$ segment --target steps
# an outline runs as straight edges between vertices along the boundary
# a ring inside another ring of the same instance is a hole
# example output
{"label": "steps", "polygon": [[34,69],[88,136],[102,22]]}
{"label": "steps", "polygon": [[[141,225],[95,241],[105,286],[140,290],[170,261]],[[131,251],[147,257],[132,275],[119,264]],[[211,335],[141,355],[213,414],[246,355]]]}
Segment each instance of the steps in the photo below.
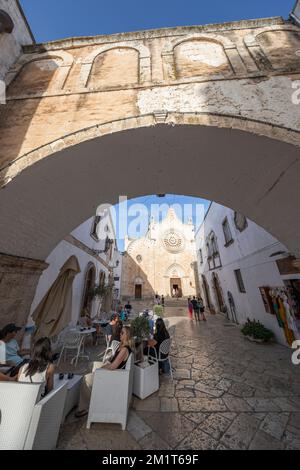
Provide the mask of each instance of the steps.
{"label": "steps", "polygon": [[181,308],[186,307],[187,309],[187,299],[183,298],[178,298],[180,299],[171,299],[165,300],[165,307],[174,307]]}

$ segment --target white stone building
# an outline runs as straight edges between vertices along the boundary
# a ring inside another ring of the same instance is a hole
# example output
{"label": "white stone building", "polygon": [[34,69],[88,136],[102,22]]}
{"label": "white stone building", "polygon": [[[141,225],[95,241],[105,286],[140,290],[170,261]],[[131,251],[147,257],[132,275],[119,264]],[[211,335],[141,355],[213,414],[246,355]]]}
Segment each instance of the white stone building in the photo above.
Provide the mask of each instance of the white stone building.
{"label": "white stone building", "polygon": [[192,221],[184,224],[178,217],[174,209],[169,207],[166,217],[160,222],[154,219],[150,221],[148,230],[144,237],[133,239],[125,239],[125,252],[122,265],[122,299],[153,299],[156,294],[162,295],[166,297],[185,297],[195,295],[197,290],[195,279],[194,265],[196,261],[195,244],[195,230]]}
{"label": "white stone building", "polygon": [[[72,304],[72,316],[71,325],[76,324],[84,308],[87,307],[92,317],[103,311],[109,312],[115,307],[120,295],[121,264],[122,258],[117,247],[115,231],[110,212],[109,211],[104,214],[89,219],[64,238],[47,257],[46,261],[49,265],[40,278],[30,312],[28,324],[32,323],[31,316],[37,306],[58,276],[60,269],[69,258],[74,255],[77,259],[80,267],[80,273],[76,275],[73,283]],[[91,299],[89,294],[90,289],[101,284],[108,285],[112,285],[112,290],[107,294],[105,299],[101,303],[98,297]]]}
{"label": "white stone building", "polygon": [[287,344],[283,328],[280,328],[275,315],[270,314],[267,310],[264,288],[271,288],[288,286],[293,289],[300,300],[300,269],[293,261],[293,255],[288,252],[287,248],[266,231],[237,212],[216,203],[212,203],[202,224],[196,234],[197,261],[200,283],[206,306],[213,312],[220,312],[227,316],[230,320],[240,324],[246,323],[247,318],[258,320],[274,332],[277,340],[283,344]]}
{"label": "white stone building", "polygon": [[4,78],[7,72],[10,68],[20,56],[22,53],[22,46],[35,43],[33,35],[26,19],[19,1],[17,0],[0,0],[0,52],[1,50],[0,59],[0,80]]}

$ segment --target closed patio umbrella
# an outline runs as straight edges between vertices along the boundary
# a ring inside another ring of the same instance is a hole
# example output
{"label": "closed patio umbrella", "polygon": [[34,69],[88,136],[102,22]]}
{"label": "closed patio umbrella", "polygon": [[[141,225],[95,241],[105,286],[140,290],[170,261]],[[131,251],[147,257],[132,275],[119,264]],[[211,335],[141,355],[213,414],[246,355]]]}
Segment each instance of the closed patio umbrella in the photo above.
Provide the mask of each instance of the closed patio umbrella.
{"label": "closed patio umbrella", "polygon": [[80,272],[79,262],[75,256],[71,256],[62,267],[58,276],[31,316],[36,323],[36,332],[34,336],[34,340],[45,336],[51,338],[61,332],[71,321],[72,309],[72,287],[75,276]]}

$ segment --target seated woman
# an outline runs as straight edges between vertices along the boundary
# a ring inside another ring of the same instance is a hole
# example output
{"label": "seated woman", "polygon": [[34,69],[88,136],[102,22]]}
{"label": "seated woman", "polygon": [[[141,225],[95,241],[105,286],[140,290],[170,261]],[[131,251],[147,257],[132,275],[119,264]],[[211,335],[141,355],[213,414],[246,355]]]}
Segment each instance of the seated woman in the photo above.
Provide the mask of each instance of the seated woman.
{"label": "seated woman", "polygon": [[32,357],[29,363],[21,367],[18,374],[18,382],[33,383],[42,383],[44,384],[41,396],[43,397],[53,389],[54,381],[54,366],[52,363],[52,358],[51,343],[48,338],[44,337],[36,341],[33,348],[33,352]]}
{"label": "seated woman", "polygon": [[[153,357],[157,357],[159,356],[159,349],[162,342],[166,339],[170,338],[170,336],[167,330],[163,319],[159,317],[156,321],[155,326],[155,332],[153,338],[153,339],[148,340],[148,345],[150,348],[150,353]],[[164,372],[164,366],[166,362],[167,361],[159,361],[159,366],[160,372]],[[153,353],[151,354],[151,349],[155,349],[156,351],[156,356]],[[167,357],[166,355],[161,354],[161,358],[163,359]]]}
{"label": "seated woman", "polygon": [[[131,352],[133,348],[132,345],[131,331],[129,326],[123,326],[120,337],[121,341],[118,349],[113,357],[109,363],[105,364],[100,367],[104,369],[109,370],[123,369],[125,366]],[[78,418],[86,415],[88,411],[91,394],[93,383],[94,373],[91,373],[84,376],[81,386],[79,403],[78,410],[75,415]]]}
{"label": "seated woman", "polygon": [[115,340],[120,342],[121,340],[121,334],[123,327],[123,322],[119,319],[117,319],[116,323],[112,327],[112,333],[111,342]]}

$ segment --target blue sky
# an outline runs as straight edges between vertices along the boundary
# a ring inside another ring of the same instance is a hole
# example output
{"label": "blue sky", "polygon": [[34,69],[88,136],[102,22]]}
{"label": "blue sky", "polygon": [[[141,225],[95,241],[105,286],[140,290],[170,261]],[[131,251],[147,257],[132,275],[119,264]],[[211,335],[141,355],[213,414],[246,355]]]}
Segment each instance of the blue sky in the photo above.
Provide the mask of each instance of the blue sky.
{"label": "blue sky", "polygon": [[161,221],[166,215],[169,207],[173,207],[179,219],[187,223],[190,217],[197,231],[209,206],[210,202],[204,199],[186,196],[166,194],[163,198],[153,195],[145,196],[133,199],[127,201],[127,209],[123,204],[123,211],[119,205],[115,206],[116,210],[116,231],[118,247],[120,251],[124,251],[124,235],[127,234],[131,238],[138,238],[146,233],[151,215],[153,216],[156,221]]}
{"label": "blue sky", "polygon": [[252,0],[248,2],[241,0],[153,0],[149,1],[137,0],[32,0],[20,0],[37,42],[47,41],[74,36],[87,36],[101,34],[107,34],[155,28],[185,25],[197,25],[247,19],[276,16],[287,18],[294,5],[295,0]]}

